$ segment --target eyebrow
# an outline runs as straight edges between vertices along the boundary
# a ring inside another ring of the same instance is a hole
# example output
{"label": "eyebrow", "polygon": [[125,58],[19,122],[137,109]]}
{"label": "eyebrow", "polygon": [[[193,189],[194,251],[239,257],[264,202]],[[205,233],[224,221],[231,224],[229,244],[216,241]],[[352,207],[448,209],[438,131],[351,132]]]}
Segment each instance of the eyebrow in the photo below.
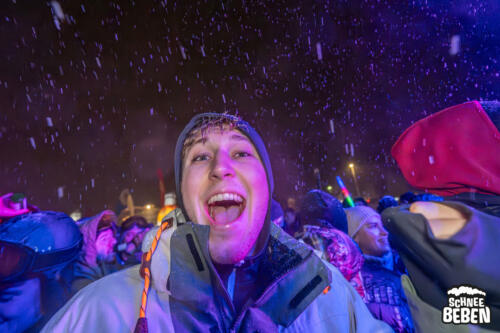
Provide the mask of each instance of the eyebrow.
{"label": "eyebrow", "polygon": [[[232,136],[231,134],[231,139],[238,141],[250,142],[249,141],[245,136],[244,136],[237,134],[233,134]],[[203,144],[204,144],[209,140],[205,137],[204,137],[196,140],[195,140],[191,146],[194,146],[200,143]]]}
{"label": "eyebrow", "polygon": [[201,137],[203,138],[200,138],[196,140],[192,143],[191,147],[200,143],[205,144],[207,142],[207,138],[205,137]]}
{"label": "eyebrow", "polygon": [[231,137],[231,139],[233,139],[237,141],[244,141],[249,142],[248,138],[247,138],[244,136],[237,134],[233,134]]}

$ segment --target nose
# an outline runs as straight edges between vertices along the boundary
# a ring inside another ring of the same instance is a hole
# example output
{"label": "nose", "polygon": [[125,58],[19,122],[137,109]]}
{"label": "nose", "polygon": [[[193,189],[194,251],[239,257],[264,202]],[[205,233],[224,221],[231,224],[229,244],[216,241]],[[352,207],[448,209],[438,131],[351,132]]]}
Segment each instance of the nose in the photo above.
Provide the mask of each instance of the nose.
{"label": "nose", "polygon": [[232,166],[232,161],[228,153],[219,151],[216,155],[212,163],[212,167],[210,173],[210,178],[220,180],[225,178],[234,176],[234,170]]}
{"label": "nose", "polygon": [[380,230],[380,235],[385,236],[389,235],[388,234],[388,231],[386,230],[384,226],[381,225],[379,228]]}

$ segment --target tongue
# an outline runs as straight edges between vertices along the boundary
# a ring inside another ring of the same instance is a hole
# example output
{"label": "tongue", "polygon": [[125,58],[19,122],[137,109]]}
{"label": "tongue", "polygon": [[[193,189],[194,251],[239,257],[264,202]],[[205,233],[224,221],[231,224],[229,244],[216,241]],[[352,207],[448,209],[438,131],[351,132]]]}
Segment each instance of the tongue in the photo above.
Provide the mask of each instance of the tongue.
{"label": "tongue", "polygon": [[240,211],[239,206],[230,206],[226,208],[227,207],[219,206],[214,206],[212,209],[212,217],[217,224],[227,224],[232,222],[237,219],[240,213]]}

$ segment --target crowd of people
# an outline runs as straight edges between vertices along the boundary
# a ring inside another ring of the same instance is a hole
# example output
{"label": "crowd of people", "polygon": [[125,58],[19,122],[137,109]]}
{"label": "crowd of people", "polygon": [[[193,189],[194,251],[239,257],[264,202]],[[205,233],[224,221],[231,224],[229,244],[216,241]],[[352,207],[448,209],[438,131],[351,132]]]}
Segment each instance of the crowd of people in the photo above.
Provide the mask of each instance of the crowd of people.
{"label": "crowd of people", "polygon": [[[128,216],[109,210],[75,221],[64,213],[41,210],[8,193],[0,199],[0,332],[82,332],[86,331],[135,332],[177,331],[182,332],[387,332],[487,332],[500,330],[500,267],[494,256],[500,249],[497,241],[500,232],[500,102],[469,102],[443,110],[417,122],[404,132],[392,148],[392,153],[407,181],[423,193],[408,192],[396,197],[385,195],[373,208],[362,198],[342,202],[322,189],[312,189],[299,202],[291,197],[283,206],[273,198],[274,182],[269,157],[263,140],[252,126],[239,118],[225,114],[202,114],[195,116],[180,135],[175,150],[175,179],[178,208],[162,213],[160,224],[137,215]],[[483,291],[492,317],[489,322],[453,325],[443,323],[441,310],[447,303],[447,290],[462,285],[473,286]]]}

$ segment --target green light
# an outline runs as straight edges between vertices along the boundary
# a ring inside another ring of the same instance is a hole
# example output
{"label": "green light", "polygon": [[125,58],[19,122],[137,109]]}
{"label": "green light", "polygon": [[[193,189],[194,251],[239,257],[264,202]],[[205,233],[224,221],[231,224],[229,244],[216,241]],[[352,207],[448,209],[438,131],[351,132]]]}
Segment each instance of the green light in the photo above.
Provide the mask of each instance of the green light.
{"label": "green light", "polygon": [[326,187],[327,191],[331,192],[333,189],[334,188],[330,185],[329,185]]}

